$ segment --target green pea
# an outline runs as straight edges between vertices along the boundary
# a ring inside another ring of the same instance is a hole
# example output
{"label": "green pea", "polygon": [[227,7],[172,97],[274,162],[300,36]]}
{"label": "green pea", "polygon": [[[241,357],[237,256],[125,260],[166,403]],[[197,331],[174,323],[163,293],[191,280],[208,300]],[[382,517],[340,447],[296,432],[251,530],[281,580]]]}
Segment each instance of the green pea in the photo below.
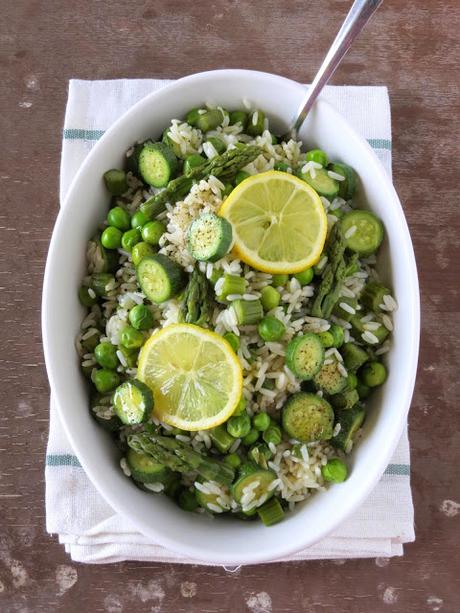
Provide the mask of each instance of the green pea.
{"label": "green pea", "polygon": [[235,176],[234,183],[235,186],[239,185],[240,183],[250,176],[250,174],[245,171],[240,170],[242,171],[237,172]]}
{"label": "green pea", "polygon": [[105,172],[103,176],[104,181],[107,189],[112,195],[118,196],[124,193],[129,188],[127,181],[126,174],[123,170],[117,169],[112,169]]}
{"label": "green pea", "polygon": [[120,378],[116,371],[105,369],[100,369],[98,370],[94,369],[91,376],[92,381],[96,388],[98,392],[103,394],[109,392],[113,390],[120,384]]}
{"label": "green pea", "polygon": [[118,366],[117,348],[109,342],[104,342],[98,344],[95,348],[94,353],[96,360],[101,367],[108,369],[114,369]]}
{"label": "green pea", "polygon": [[129,213],[120,206],[116,206],[109,211],[107,218],[107,222],[109,225],[124,231],[128,230],[130,227],[130,217]]}
{"label": "green pea", "polygon": [[122,248],[126,251],[130,252],[135,245],[141,241],[141,232],[137,229],[132,229],[125,232],[122,236],[121,245],[122,243]]}
{"label": "green pea", "polygon": [[272,284],[275,288],[278,287],[284,286],[287,282],[289,278],[288,275],[284,274],[274,274],[272,277]]}
{"label": "green pea", "polygon": [[192,126],[195,126],[200,115],[200,109],[196,108],[193,108],[187,113],[186,118],[186,123],[187,123]]}
{"label": "green pea", "polygon": [[269,311],[275,308],[279,305],[281,298],[280,293],[272,286],[265,286],[261,291],[261,296],[260,300],[265,311]]}
{"label": "green pea", "polygon": [[223,113],[218,109],[212,109],[198,115],[195,126],[203,132],[207,132],[213,130],[219,126],[222,122],[224,118]]}
{"label": "green pea", "polygon": [[97,303],[97,297],[93,289],[90,294],[89,288],[85,286],[81,286],[78,293],[78,296],[81,304],[86,307],[90,307]]}
{"label": "green pea", "polygon": [[324,480],[335,483],[340,483],[346,480],[348,473],[347,465],[339,458],[331,458],[326,465],[322,466],[321,470]]}
{"label": "green pea", "polygon": [[278,445],[282,440],[282,433],[280,427],[272,423],[262,434],[263,439],[267,444],[272,443]]}
{"label": "green pea", "polygon": [[177,500],[179,506],[182,510],[192,512],[196,510],[199,505],[194,492],[187,489],[183,489],[180,493]]}
{"label": "green pea", "polygon": [[132,368],[136,367],[139,353],[138,349],[128,349],[122,345],[120,345],[119,348],[124,357],[126,362],[126,366],[129,368]]}
{"label": "green pea", "polygon": [[271,316],[266,316],[259,322],[258,329],[259,336],[265,341],[269,342],[278,341],[284,336],[286,328],[283,322],[276,318]]}
{"label": "green pea", "polygon": [[269,415],[266,413],[260,412],[262,413],[259,413],[254,416],[252,421],[253,425],[258,431],[263,432],[267,430],[271,424],[271,420]]}
{"label": "green pea", "polygon": [[142,239],[146,242],[152,245],[158,245],[161,237],[166,229],[164,224],[159,221],[155,220],[146,224],[142,229]]}
{"label": "green pea", "polygon": [[262,135],[265,127],[265,115],[261,110],[256,110],[250,115],[246,129],[247,134],[254,136]]}
{"label": "green pea", "polygon": [[243,437],[242,442],[244,445],[249,446],[256,442],[259,437],[259,432],[258,430],[254,428],[255,429],[251,429],[245,437]]}
{"label": "green pea", "polygon": [[135,229],[141,230],[144,225],[149,221],[147,217],[142,211],[138,210],[134,214],[131,219],[131,227]]}
{"label": "green pea", "polygon": [[142,304],[138,304],[131,309],[128,316],[129,321],[133,327],[137,330],[146,330],[150,329],[153,325],[154,321],[153,315],[146,305]]}
{"label": "green pea", "polygon": [[311,268],[310,268],[305,269],[305,270],[295,274],[294,277],[299,282],[301,286],[304,286],[310,284],[313,279],[314,275],[313,269]]}
{"label": "green pea", "polygon": [[235,469],[239,467],[241,464],[241,459],[236,453],[232,453],[227,455],[223,458],[223,462],[228,465]]}
{"label": "green pea", "polygon": [[234,187],[231,183],[225,183],[224,185],[224,189],[222,192],[222,198],[224,198],[226,197],[233,191]]}
{"label": "green pea", "polygon": [[275,162],[274,166],[274,170],[275,170],[283,172],[288,172],[289,167],[290,168],[288,164],[284,162]]}
{"label": "green pea", "polygon": [[133,264],[137,266],[142,259],[147,256],[155,254],[154,248],[149,244],[143,241],[142,241],[135,244],[131,252],[131,256]]}
{"label": "green pea", "polygon": [[128,326],[123,329],[121,333],[120,340],[121,344],[128,349],[133,349],[140,348],[144,342],[144,338],[143,333],[130,326]]}
{"label": "green pea", "polygon": [[246,413],[242,413],[241,415],[233,416],[226,422],[226,426],[228,433],[236,438],[243,438],[250,432],[251,428],[251,421],[249,415]]}
{"label": "green pea", "polygon": [[246,409],[247,403],[246,399],[242,396],[238,404],[233,413],[233,416],[237,416],[242,414],[245,413]]}
{"label": "green pea", "polygon": [[226,332],[223,337],[231,346],[235,353],[237,352],[240,346],[240,340],[238,336],[232,332]]}
{"label": "green pea", "polygon": [[334,340],[333,345],[335,348],[339,348],[343,345],[345,336],[344,335],[344,329],[340,326],[336,324],[332,324],[329,330],[329,331],[332,335]]}
{"label": "green pea", "polygon": [[184,162],[183,167],[183,173],[188,174],[191,170],[195,168],[203,165],[206,161],[204,157],[198,154],[192,154],[187,156]]}
{"label": "green pea", "polygon": [[384,365],[380,362],[372,361],[374,362],[369,362],[361,369],[360,373],[360,377],[362,382],[369,387],[375,387],[383,384],[387,377],[387,371]]}
{"label": "green pea", "polygon": [[212,147],[213,146],[217,153],[219,155],[226,151],[226,145],[221,139],[217,137],[212,136],[207,138],[207,142],[211,143]]}
{"label": "green pea", "polygon": [[371,388],[358,380],[358,382],[356,388],[357,391],[360,399],[363,400],[369,397],[369,396],[371,392]]}
{"label": "green pea", "polygon": [[245,129],[247,124],[248,119],[248,115],[245,111],[237,110],[235,111],[230,112],[229,121],[230,119],[230,125],[234,125],[239,122],[242,126],[244,132]]}
{"label": "green pea", "polygon": [[318,149],[313,149],[315,150],[311,150],[306,153],[306,161],[312,161],[321,164],[325,168],[328,164],[328,157],[326,153],[322,150]]}
{"label": "green pea", "polygon": [[324,348],[330,348],[334,346],[334,338],[331,332],[328,330],[329,331],[324,331],[318,334],[318,336]]}
{"label": "green pea", "polygon": [[276,135],[272,134],[271,135],[271,141],[272,145],[274,145],[278,144],[278,137]]}
{"label": "green pea", "polygon": [[108,249],[116,249],[121,246],[122,232],[117,228],[113,226],[108,226],[102,233],[101,238],[101,242],[104,247]]}
{"label": "green pea", "polygon": [[351,372],[349,372],[347,376],[347,388],[348,390],[352,390],[356,389],[358,383],[358,379],[355,373]]}
{"label": "green pea", "polygon": [[96,295],[102,297],[107,296],[108,290],[107,288],[112,286],[115,278],[112,274],[108,273],[93,273],[90,279],[90,288],[94,291]]}

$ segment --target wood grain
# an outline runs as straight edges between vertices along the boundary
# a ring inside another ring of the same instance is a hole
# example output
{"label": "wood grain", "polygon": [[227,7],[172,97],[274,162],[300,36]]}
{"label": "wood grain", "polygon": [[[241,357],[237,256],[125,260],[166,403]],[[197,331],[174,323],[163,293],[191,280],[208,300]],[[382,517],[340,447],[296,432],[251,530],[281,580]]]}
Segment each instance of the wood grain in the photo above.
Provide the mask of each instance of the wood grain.
{"label": "wood grain", "polygon": [[49,239],[58,209],[58,183],[61,136],[68,78],[175,77],[212,68],[241,67],[275,72],[304,82],[312,78],[350,3],[340,0],[275,0],[194,2],[121,1],[19,0],[1,3],[0,58],[0,199],[1,373],[3,400],[0,416],[0,610],[5,612],[80,611],[117,613],[131,610],[179,613],[249,612],[381,612],[458,611],[460,607],[459,507],[444,501],[460,502],[458,413],[460,324],[458,287],[460,251],[458,201],[458,146],[454,127],[458,124],[460,11],[457,1],[387,0],[335,75],[334,84],[388,84],[392,103],[394,179],[410,225],[418,261],[422,294],[423,332],[418,380],[410,417],[410,430],[417,541],[398,559],[310,562],[247,567],[231,575],[219,568],[133,563],[94,567],[72,564],[57,541],[45,533],[44,500],[44,458],[47,435],[49,392],[42,353],[39,322],[42,277]]}

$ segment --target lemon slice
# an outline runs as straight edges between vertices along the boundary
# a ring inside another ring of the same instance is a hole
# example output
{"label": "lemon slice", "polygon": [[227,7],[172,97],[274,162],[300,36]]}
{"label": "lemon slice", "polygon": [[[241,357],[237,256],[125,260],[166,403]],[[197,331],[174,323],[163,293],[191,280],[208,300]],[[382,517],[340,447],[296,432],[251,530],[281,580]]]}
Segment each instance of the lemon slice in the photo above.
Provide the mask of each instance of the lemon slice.
{"label": "lemon slice", "polygon": [[269,171],[248,177],[232,191],[220,209],[220,214],[232,224],[235,239],[234,252],[243,261],[258,270],[274,274],[299,272],[315,264],[319,259],[324,246],[327,230],[327,218],[320,197],[307,183],[287,173],[275,171]]}
{"label": "lemon slice", "polygon": [[190,431],[207,429],[217,426],[229,418],[234,411],[240,399],[242,391],[242,370],[238,359],[228,342],[219,335],[191,324],[173,324],[153,334],[143,347],[139,356],[138,378],[152,389],[154,400],[154,414],[161,420],[175,427]]}

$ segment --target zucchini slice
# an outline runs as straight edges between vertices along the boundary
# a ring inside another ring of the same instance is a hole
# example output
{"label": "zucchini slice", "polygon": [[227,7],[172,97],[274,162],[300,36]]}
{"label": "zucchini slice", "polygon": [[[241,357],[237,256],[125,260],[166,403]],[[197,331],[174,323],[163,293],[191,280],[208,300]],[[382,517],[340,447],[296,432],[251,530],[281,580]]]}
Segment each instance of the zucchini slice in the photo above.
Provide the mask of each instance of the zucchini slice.
{"label": "zucchini slice", "polygon": [[171,178],[177,170],[178,164],[176,156],[170,147],[164,143],[160,142],[154,143],[147,142],[143,147],[139,155],[139,172],[143,180],[150,185],[158,188],[166,186]]}
{"label": "zucchini slice", "polygon": [[123,383],[116,389],[113,397],[114,409],[116,414],[123,424],[130,425],[138,424],[146,421],[151,415],[153,408],[153,398],[151,390],[143,383],[135,379]]}
{"label": "zucchini slice", "polygon": [[290,341],[287,347],[286,354],[286,363],[288,367],[296,377],[302,380],[311,380],[320,370],[324,360],[324,348],[318,335],[312,333],[308,333],[302,336],[298,336]]}
{"label": "zucchini slice", "polygon": [[300,177],[314,189],[318,194],[331,200],[338,196],[340,187],[339,182],[329,176],[326,169],[323,168],[319,169],[315,169],[315,177],[313,178],[309,172],[305,173],[300,172]]}
{"label": "zucchini slice", "polygon": [[126,456],[126,460],[134,480],[143,483],[164,483],[169,480],[172,474],[171,469],[155,461],[153,457],[147,454],[137,452],[130,448],[129,449]]}
{"label": "zucchini slice", "polygon": [[[261,506],[265,502],[274,495],[274,488],[270,490],[270,486],[276,478],[276,474],[270,470],[259,469],[249,473],[243,472],[237,481],[232,485],[232,494],[236,501],[242,505],[243,509],[248,510]],[[254,495],[248,499],[246,497],[251,490]]]}
{"label": "zucchini slice", "polygon": [[333,431],[334,413],[329,402],[315,394],[303,392],[299,392],[289,397],[283,408],[282,415],[282,424],[285,431],[290,437],[302,442],[311,442],[331,439]]}
{"label": "zucchini slice", "polygon": [[166,256],[161,254],[143,257],[136,269],[137,278],[142,290],[148,299],[154,303],[161,303],[177,295],[183,288],[185,284],[185,276],[181,267]]}
{"label": "zucchini slice", "polygon": [[351,450],[353,438],[363,423],[365,418],[365,409],[360,405],[356,405],[354,408],[343,411],[338,411],[336,417],[336,422],[340,424],[341,427],[339,433],[331,439],[331,443],[336,447],[341,449],[347,453]]}
{"label": "zucchini slice", "polygon": [[353,343],[345,343],[341,349],[341,351],[344,361],[345,366],[348,370],[353,372],[357,370],[366,362],[370,359],[369,355],[364,349],[357,345]]}
{"label": "zucchini slice", "polygon": [[384,228],[382,223],[378,217],[370,211],[364,210],[354,210],[345,214],[340,222],[341,229],[345,239],[347,248],[356,253],[362,256],[367,256],[372,254],[379,248],[384,236]]}
{"label": "zucchini slice", "polygon": [[313,379],[314,382],[317,387],[327,394],[332,395],[342,392],[347,386],[347,377],[340,372],[339,363],[338,359],[332,358],[332,362],[323,365],[320,370]]}
{"label": "zucchini slice", "polygon": [[190,254],[198,261],[204,261],[215,262],[227,254],[231,247],[233,236],[231,224],[225,219],[212,213],[204,213],[193,220],[188,229],[187,236],[187,243]]}
{"label": "zucchini slice", "polygon": [[356,174],[354,170],[349,166],[343,163],[333,163],[329,165],[329,169],[345,178],[345,181],[339,181],[339,197],[349,201],[353,196],[356,188],[357,180]]}

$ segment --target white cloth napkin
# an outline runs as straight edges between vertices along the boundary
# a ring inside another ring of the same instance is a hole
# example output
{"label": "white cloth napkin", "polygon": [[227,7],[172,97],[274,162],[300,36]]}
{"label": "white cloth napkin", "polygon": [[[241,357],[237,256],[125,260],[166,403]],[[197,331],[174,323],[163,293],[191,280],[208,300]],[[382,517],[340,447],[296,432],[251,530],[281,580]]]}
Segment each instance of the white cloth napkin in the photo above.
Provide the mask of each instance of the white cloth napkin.
{"label": "white cloth napkin", "polygon": [[[50,413],[50,429],[46,461],[46,506],[47,532],[56,534],[73,560],[88,563],[103,563],[134,560],[203,564],[207,562],[186,558],[155,544],[138,532],[126,518],[118,516],[98,493],[82,469],[63,431],[55,404],[51,398]],[[389,557],[403,554],[403,543],[414,541],[413,509],[410,485],[410,461],[409,446],[406,429],[391,461],[378,485],[360,509],[331,535],[319,543],[281,561],[315,559]],[[72,179],[87,154],[104,131],[131,106],[147,94],[166,85],[168,80],[133,80],[89,81],[71,80],[63,136],[60,190],[60,198],[62,203]],[[375,150],[389,174],[391,174],[391,123],[388,93],[385,87],[330,87],[326,88],[323,95],[344,115],[355,129],[364,136]]]}

